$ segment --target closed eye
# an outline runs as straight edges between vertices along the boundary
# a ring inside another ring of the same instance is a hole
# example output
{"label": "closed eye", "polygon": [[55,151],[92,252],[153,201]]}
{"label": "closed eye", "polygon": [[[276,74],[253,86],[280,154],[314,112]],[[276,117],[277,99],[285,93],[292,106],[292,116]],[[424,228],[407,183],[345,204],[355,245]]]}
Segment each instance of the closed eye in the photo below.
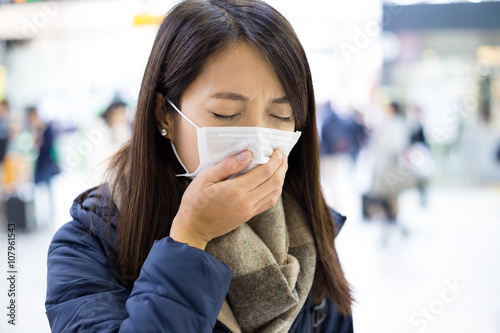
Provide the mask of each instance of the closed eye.
{"label": "closed eye", "polygon": [[213,117],[219,120],[228,121],[234,120],[235,118],[242,114],[240,114],[240,113],[232,115],[222,115],[215,113],[211,112],[213,113],[211,113]]}
{"label": "closed eye", "polygon": [[282,117],[274,115],[270,115],[274,118],[280,121],[285,122],[287,123],[291,121],[291,116],[286,117]]}

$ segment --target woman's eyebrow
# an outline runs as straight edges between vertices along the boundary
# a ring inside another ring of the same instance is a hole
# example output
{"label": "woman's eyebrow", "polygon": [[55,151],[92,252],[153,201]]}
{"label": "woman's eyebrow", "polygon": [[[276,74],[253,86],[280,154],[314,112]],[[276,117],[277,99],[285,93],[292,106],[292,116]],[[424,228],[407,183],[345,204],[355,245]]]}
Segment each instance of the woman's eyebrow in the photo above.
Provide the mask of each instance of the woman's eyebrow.
{"label": "woman's eyebrow", "polygon": [[272,104],[284,104],[289,103],[289,100],[287,96],[283,96],[283,97],[276,98],[271,101]]}
{"label": "woman's eyebrow", "polygon": [[236,101],[248,102],[249,100],[249,98],[244,96],[240,94],[228,92],[222,92],[214,94],[209,98],[222,99],[226,99]]}
{"label": "woman's eyebrow", "polygon": [[[236,93],[226,92],[220,92],[214,94],[210,96],[210,98],[219,99],[225,99],[235,101],[249,102],[249,98],[240,94]],[[272,100],[271,99],[271,104],[284,104],[289,103],[289,100],[287,96],[281,96],[283,97],[276,98]]]}

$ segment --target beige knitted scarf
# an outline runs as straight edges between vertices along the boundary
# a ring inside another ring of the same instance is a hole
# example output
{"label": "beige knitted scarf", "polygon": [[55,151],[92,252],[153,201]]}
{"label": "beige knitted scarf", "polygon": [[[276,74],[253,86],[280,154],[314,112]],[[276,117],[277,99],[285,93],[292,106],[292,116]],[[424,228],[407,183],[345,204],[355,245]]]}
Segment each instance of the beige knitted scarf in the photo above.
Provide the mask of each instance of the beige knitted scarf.
{"label": "beige knitted scarf", "polygon": [[313,236],[297,204],[290,195],[284,194],[274,207],[256,216],[230,233],[210,241],[205,250],[227,264],[232,270],[233,276],[229,290],[218,318],[226,326],[233,332],[263,332],[268,333],[287,332],[303,306],[312,286],[316,262],[316,250]]}

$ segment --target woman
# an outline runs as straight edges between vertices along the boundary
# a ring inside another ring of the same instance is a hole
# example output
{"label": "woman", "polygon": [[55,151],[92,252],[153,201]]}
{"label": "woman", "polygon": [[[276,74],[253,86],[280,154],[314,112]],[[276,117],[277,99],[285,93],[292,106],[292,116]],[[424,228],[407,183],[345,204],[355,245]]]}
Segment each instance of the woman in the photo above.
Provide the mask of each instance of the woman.
{"label": "woman", "polygon": [[49,250],[48,269],[47,315],[53,331],[192,332],[321,332],[353,331],[350,316],[351,296],[334,248],[336,226],[320,191],[318,167],[318,148],[311,77],[304,51],[290,25],[281,15],[264,2],[247,0],[187,0],[172,9],[160,27],[142,82],[132,139],[115,157],[111,166],[112,177],[108,184],[85,192],[76,199],[71,211],[74,219],[56,234]]}
{"label": "woman", "polygon": [[[414,177],[410,169],[402,164],[402,159],[406,147],[408,147],[408,134],[400,105],[393,102],[388,105],[381,122],[374,132],[372,138],[371,144],[374,155],[373,175],[371,187],[368,195],[363,195],[363,216],[369,217],[374,206],[381,206],[387,222],[387,226],[394,226],[398,227],[403,235],[409,234],[404,226],[398,223],[397,216],[399,210],[398,199],[401,192],[413,186],[414,182]],[[382,238],[382,245],[387,245],[389,234],[389,229],[385,228]]]}

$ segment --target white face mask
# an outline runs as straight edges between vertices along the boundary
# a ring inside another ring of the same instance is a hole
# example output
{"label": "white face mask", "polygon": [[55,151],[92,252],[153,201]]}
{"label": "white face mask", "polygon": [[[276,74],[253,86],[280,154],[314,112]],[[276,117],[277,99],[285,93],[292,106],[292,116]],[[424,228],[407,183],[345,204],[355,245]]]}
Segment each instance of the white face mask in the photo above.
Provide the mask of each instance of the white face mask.
{"label": "white face mask", "polygon": [[214,166],[227,158],[237,154],[245,150],[249,150],[252,154],[252,160],[248,166],[241,172],[233,177],[243,174],[249,171],[259,165],[267,163],[275,149],[280,148],[287,157],[291,150],[297,142],[301,135],[300,131],[292,132],[267,128],[257,127],[232,127],[228,126],[218,127],[199,127],[185,115],[169,100],[170,104],[183,118],[196,127],[198,143],[198,149],[200,165],[193,173],[190,173],[182,162],[172,141],[171,144],[174,152],[178,160],[187,173],[175,175],[189,177],[193,179],[202,171]]}

